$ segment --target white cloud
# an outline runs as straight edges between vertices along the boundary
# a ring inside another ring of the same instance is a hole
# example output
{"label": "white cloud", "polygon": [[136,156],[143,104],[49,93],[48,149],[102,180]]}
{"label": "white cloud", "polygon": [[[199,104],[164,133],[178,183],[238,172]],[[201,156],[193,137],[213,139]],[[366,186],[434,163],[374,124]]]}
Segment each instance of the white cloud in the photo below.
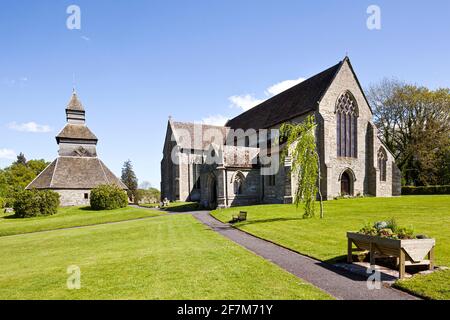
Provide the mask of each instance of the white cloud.
{"label": "white cloud", "polygon": [[16,159],[17,156],[14,150],[8,149],[0,149],[0,159],[12,160]]}
{"label": "white cloud", "polygon": [[306,79],[301,77],[300,78],[292,80],[286,80],[273,85],[266,90],[265,93],[268,96],[274,96],[298,84],[304,81]]}
{"label": "white cloud", "polygon": [[23,86],[28,82],[29,78],[25,76],[23,76],[21,77],[16,79],[8,78],[2,78],[1,82],[4,86],[5,85],[12,87],[16,85]]}
{"label": "white cloud", "polygon": [[86,41],[90,41],[91,39],[89,37],[85,36],[81,36],[82,39]]}
{"label": "white cloud", "polygon": [[231,103],[232,103],[231,107],[237,107],[243,110],[244,111],[246,111],[263,102],[265,100],[263,99],[258,99],[254,97],[254,96],[250,94],[245,94],[247,95],[235,95],[228,98]]}
{"label": "white cloud", "polygon": [[224,126],[225,124],[228,120],[228,118],[222,115],[218,114],[219,115],[213,115],[202,119],[201,123],[203,124],[219,126]]}
{"label": "white cloud", "polygon": [[16,131],[25,132],[39,133],[43,133],[52,132],[51,128],[47,125],[41,125],[34,122],[30,122],[24,123],[19,124],[15,122],[12,122],[7,126],[11,129]]}
{"label": "white cloud", "polygon": [[266,89],[265,92],[266,98],[262,99],[256,98],[253,94],[237,95],[232,96],[227,99],[232,103],[231,107],[236,107],[246,111],[265,101],[266,99],[274,96],[296,85],[305,80],[305,79],[301,77],[293,80],[286,80],[275,84]]}

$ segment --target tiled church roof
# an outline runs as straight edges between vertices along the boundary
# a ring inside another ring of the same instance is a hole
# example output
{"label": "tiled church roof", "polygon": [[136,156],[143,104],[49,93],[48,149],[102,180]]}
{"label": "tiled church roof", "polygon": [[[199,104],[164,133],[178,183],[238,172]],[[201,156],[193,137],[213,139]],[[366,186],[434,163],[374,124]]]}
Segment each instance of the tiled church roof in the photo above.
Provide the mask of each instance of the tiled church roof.
{"label": "tiled church roof", "polygon": [[102,161],[97,158],[89,157],[60,157],[54,161],[33,181],[27,186],[27,189],[91,189],[99,185],[108,184],[114,184],[123,189],[128,189],[106,166]]}
{"label": "tiled church roof", "polygon": [[[170,121],[174,135],[178,145],[182,148],[189,149],[206,150],[214,139],[207,134],[214,135],[217,131],[222,137],[223,142],[215,141],[217,145],[218,144],[223,144],[225,140],[227,133],[228,128],[221,126],[217,126],[201,124],[190,123]],[[195,139],[195,134],[201,133],[204,137],[198,137],[198,140]]]}
{"label": "tiled church roof", "polygon": [[268,128],[281,123],[308,112],[313,111],[317,108],[318,104],[345,60],[345,59],[332,67],[310,78],[287,90],[265,101],[257,106],[228,121],[226,126],[236,129],[242,129],[246,130],[251,128],[256,129]]}

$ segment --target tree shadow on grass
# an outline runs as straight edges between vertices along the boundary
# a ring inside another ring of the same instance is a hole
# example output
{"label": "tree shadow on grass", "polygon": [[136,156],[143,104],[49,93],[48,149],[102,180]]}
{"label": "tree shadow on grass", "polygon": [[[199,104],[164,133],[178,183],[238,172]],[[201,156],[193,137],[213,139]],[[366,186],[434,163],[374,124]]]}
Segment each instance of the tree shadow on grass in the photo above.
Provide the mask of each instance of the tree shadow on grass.
{"label": "tree shadow on grass", "polygon": [[199,203],[190,203],[188,204],[178,205],[176,206],[164,208],[161,208],[161,210],[168,212],[173,212],[177,213],[184,212],[196,211],[203,210]]}
{"label": "tree shadow on grass", "polygon": [[22,219],[14,214],[16,213],[12,213],[11,215],[5,216],[0,219]]}
{"label": "tree shadow on grass", "polygon": [[245,221],[234,224],[234,225],[239,226],[250,225],[255,224],[266,223],[275,222],[288,221],[292,221],[305,220],[302,218],[270,218],[272,219],[267,219],[249,220]]}

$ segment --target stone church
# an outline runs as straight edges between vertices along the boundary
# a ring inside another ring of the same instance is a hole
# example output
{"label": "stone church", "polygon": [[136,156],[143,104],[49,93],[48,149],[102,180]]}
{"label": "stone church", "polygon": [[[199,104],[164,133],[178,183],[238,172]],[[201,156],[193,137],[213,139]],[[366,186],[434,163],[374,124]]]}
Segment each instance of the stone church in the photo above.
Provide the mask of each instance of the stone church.
{"label": "stone church", "polygon": [[[277,129],[285,122],[300,123],[309,115],[314,115],[317,124],[316,141],[319,153],[321,172],[321,191],[324,199],[332,199],[339,196],[357,196],[368,195],[382,197],[400,195],[400,172],[396,165],[392,154],[378,137],[377,129],[372,121],[373,113],[348,57],[344,60],[230,120],[222,127],[179,122],[169,119],[161,164],[161,187],[162,197],[174,201],[197,201],[209,208],[268,203],[291,203],[296,186],[291,176],[289,156],[280,164],[278,170],[269,174],[261,174],[265,165],[260,162],[260,153],[271,154],[272,139],[269,133],[266,137],[256,134],[256,144],[249,142],[255,140],[251,135],[267,129]],[[245,132],[243,138],[235,133],[239,130]],[[216,157],[214,163],[208,160],[212,155]],[[202,132],[202,136],[198,140],[198,132]],[[213,131],[217,134],[204,134]]]}
{"label": "stone church", "polygon": [[96,148],[98,139],[85,124],[85,110],[77,96],[75,90],[66,109],[66,118],[67,124],[56,137],[57,144],[59,145],[59,157],[55,160],[25,188],[28,189],[52,190],[58,192],[60,195],[61,206],[70,206],[89,205],[90,201],[90,193],[93,188],[101,185],[110,184],[114,184],[127,191],[127,188],[106,166],[97,156]]}

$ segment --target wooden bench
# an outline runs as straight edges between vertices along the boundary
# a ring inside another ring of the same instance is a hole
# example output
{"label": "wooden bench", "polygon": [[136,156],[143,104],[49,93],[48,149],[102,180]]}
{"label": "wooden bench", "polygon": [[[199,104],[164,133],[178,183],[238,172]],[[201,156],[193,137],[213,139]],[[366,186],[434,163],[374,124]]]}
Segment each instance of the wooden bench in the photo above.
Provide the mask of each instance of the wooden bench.
{"label": "wooden bench", "polygon": [[240,211],[238,215],[233,215],[232,217],[232,221],[231,219],[230,223],[234,223],[244,221],[248,220],[247,219],[247,212],[245,211]]}

